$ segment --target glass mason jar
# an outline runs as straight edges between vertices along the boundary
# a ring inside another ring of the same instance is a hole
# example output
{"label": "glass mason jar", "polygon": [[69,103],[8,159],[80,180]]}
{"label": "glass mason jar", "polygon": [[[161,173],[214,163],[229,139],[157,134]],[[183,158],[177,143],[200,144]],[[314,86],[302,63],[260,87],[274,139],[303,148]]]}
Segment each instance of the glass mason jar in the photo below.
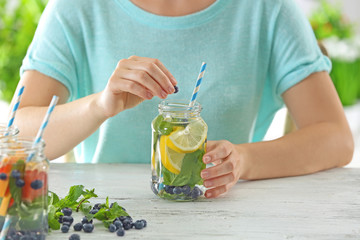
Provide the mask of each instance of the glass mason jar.
{"label": "glass mason jar", "polygon": [[33,147],[33,140],[18,138],[9,138],[9,140],[0,143],[0,198],[1,202],[0,209],[0,226],[2,230],[5,224],[4,230],[1,234],[6,236],[6,239],[22,239],[24,235],[29,237],[25,239],[45,239],[48,230],[47,211],[48,177],[49,162],[43,153],[45,145],[43,141]]}
{"label": "glass mason jar", "polygon": [[208,129],[207,125],[200,115],[202,109],[200,104],[196,102],[194,107],[189,107],[189,102],[180,100],[165,100],[158,105],[159,114],[152,122],[152,147],[151,160],[152,172],[151,187],[154,193],[160,197],[166,199],[180,201],[191,201],[203,196],[205,190],[200,173],[207,166],[203,163],[202,158],[205,153]]}
{"label": "glass mason jar", "polygon": [[19,132],[18,128],[15,126],[14,125],[9,128],[7,128],[7,124],[0,123],[0,139],[1,139],[7,136],[12,137],[12,136],[16,136]]}

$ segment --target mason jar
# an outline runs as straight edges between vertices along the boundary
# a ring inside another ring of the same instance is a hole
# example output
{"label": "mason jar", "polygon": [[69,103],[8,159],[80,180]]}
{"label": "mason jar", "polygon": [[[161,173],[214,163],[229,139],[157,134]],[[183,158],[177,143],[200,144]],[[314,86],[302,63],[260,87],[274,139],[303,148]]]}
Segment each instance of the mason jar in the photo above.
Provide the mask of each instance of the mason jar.
{"label": "mason jar", "polygon": [[203,163],[202,159],[206,149],[207,135],[208,126],[200,115],[202,109],[200,104],[197,101],[193,107],[189,107],[189,102],[182,100],[164,100],[158,106],[159,115],[152,121],[152,140],[151,163],[152,172],[151,187],[154,193],[160,197],[166,199],[180,201],[191,201],[203,196],[205,190],[200,173],[207,166]]}
{"label": "mason jar", "polygon": [[33,147],[33,139],[18,138],[16,137],[4,142],[0,142],[0,198],[1,202],[0,211],[0,227],[5,230],[0,234],[6,236],[6,239],[22,239],[24,235],[26,239],[45,239],[48,230],[47,211],[48,179],[49,162],[43,153],[45,143],[42,141]]}

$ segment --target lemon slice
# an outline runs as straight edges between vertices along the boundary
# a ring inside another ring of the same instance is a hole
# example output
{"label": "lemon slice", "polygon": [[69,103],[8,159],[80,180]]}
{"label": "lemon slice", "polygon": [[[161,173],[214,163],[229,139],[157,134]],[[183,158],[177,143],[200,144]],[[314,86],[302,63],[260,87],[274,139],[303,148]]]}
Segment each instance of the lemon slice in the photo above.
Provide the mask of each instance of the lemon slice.
{"label": "lemon slice", "polygon": [[174,150],[178,152],[186,153],[190,153],[195,151],[201,147],[205,140],[207,136],[207,132],[208,128],[206,123],[202,119],[191,122],[184,128],[179,128],[172,132],[169,136],[169,142],[167,142],[167,145]]}
{"label": "lemon slice", "polygon": [[181,167],[183,159],[185,155],[185,153],[179,152],[170,148],[167,144],[169,142],[168,140],[168,136],[161,136],[160,141],[160,145],[161,161],[164,167],[171,172],[175,174],[179,174],[181,170]]}

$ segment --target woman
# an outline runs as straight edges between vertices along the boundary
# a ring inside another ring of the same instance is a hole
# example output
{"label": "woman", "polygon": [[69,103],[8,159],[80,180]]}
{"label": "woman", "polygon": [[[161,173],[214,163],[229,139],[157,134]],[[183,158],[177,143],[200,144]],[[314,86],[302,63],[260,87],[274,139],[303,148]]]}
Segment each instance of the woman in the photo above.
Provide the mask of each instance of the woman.
{"label": "woman", "polygon": [[[292,0],[204,0],[200,1],[184,0],[169,1],[165,0],[110,0],[106,1],[90,0],[51,0],[44,13],[21,69],[21,80],[19,84],[26,87],[16,121],[22,135],[34,135],[53,94],[61,97],[44,137],[47,144],[46,154],[51,159],[61,156],[76,146],[77,162],[150,162],[150,122],[157,113],[156,107],[160,99],[171,98],[190,99],[200,62],[205,61],[208,66],[198,99],[204,108],[202,115],[209,127],[207,151],[203,158],[204,163],[216,163],[213,167],[203,170],[201,175],[207,188],[206,197],[212,198],[226,192],[240,179],[260,179],[301,175],[345,165],[351,161],[353,150],[353,140],[339,100],[328,73],[331,67],[328,59],[321,54],[310,26]],[[280,138],[266,143],[261,141],[276,112],[285,102],[299,130]],[[173,96],[175,84],[179,86],[180,92]]]}

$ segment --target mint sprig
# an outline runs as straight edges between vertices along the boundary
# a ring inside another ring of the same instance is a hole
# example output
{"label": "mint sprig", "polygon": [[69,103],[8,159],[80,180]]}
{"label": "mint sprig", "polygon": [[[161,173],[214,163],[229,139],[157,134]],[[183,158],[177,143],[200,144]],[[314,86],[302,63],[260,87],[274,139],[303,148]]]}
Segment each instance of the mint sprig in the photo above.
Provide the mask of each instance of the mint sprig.
{"label": "mint sprig", "polygon": [[91,214],[90,211],[93,207],[89,204],[89,199],[98,197],[95,193],[95,189],[87,190],[89,189],[84,189],[84,185],[75,185],[70,188],[68,195],[61,199],[53,192],[49,191],[48,200],[48,221],[50,229],[56,230],[60,229],[59,217],[64,214],[60,210],[66,207],[71,208],[76,211],[80,211],[86,216],[88,220],[96,219],[103,222],[105,227],[108,228],[111,223],[117,218],[121,216],[129,216],[129,214],[120,206],[116,202],[112,204],[111,209],[109,203],[109,198],[107,197],[105,203],[101,205],[99,211],[95,214]]}

